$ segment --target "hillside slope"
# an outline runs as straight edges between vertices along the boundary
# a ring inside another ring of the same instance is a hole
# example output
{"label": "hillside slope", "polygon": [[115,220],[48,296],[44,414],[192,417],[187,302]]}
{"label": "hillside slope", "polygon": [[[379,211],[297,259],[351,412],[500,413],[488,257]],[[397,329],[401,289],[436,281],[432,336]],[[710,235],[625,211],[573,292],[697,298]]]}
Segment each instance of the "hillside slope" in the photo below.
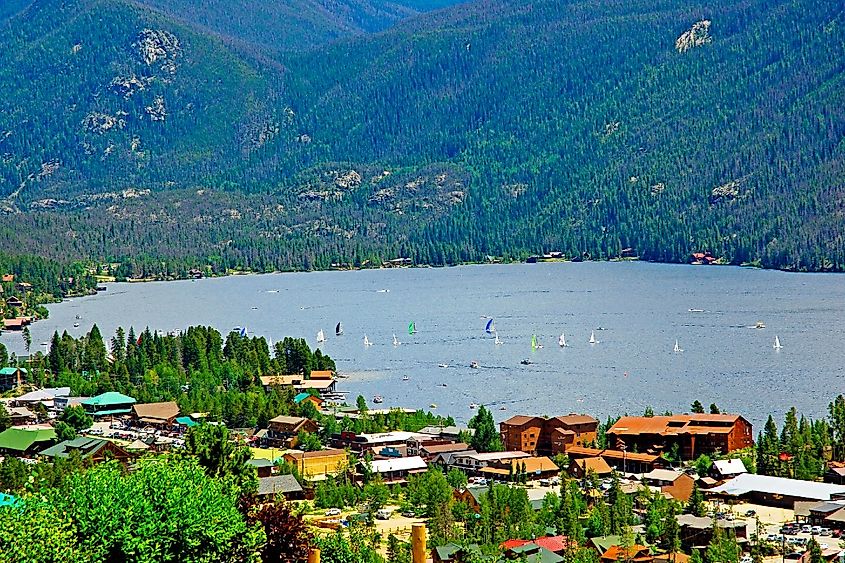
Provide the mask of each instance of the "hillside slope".
{"label": "hillside slope", "polygon": [[381,31],[402,20],[424,12],[454,4],[454,0],[279,0],[260,2],[245,0],[139,0],[145,4],[184,21],[200,25],[219,34],[257,45],[274,52],[294,51],[323,46],[334,40],[348,36]]}
{"label": "hillside slope", "polygon": [[[482,0],[415,17],[378,34],[355,37],[303,53],[251,57],[157,12],[118,0],[78,0],[16,16],[31,25],[5,27],[0,41],[14,62],[0,70],[0,86],[13,94],[0,101],[0,194],[11,212],[6,245],[54,253],[63,233],[73,232],[69,253],[114,258],[141,254],[263,268],[308,267],[405,255],[419,262],[443,263],[552,250],[604,259],[632,253],[652,260],[687,261],[691,252],[708,250],[732,263],[755,261],[771,267],[845,270],[845,8],[835,0],[751,0],[726,6],[689,0],[580,1]],[[165,55],[146,62],[147,29],[152,31]],[[168,112],[165,120],[154,119],[161,98]],[[63,20],[54,10],[74,5]]]}

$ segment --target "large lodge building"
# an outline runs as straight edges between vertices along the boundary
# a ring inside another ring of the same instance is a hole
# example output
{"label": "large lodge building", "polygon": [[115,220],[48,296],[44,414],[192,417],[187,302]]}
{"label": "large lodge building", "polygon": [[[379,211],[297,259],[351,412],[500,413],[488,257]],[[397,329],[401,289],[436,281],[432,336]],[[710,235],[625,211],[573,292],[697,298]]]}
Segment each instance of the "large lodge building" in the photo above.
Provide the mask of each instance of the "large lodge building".
{"label": "large lodge building", "polygon": [[623,445],[629,451],[656,453],[668,451],[677,443],[682,459],[694,459],[700,455],[718,452],[722,454],[752,446],[753,442],[752,426],[744,417],[734,414],[683,414],[681,415],[642,417],[621,417],[607,432],[608,444],[620,449]]}

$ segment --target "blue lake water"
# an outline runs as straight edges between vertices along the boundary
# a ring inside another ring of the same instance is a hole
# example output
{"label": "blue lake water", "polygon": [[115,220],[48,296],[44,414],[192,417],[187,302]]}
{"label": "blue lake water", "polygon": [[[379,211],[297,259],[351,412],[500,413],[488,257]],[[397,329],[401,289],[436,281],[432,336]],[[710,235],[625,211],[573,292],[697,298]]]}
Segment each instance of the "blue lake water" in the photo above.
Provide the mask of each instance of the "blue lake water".
{"label": "blue lake water", "polygon": [[[686,411],[693,399],[746,415],[759,430],[770,411],[779,422],[790,405],[816,418],[825,414],[829,400],[845,390],[845,276],[829,274],[797,274],[728,267],[704,267],[624,262],[616,263],[569,263],[469,266],[439,269],[408,269],[256,275],[189,281],[136,284],[109,284],[107,292],[50,306],[50,318],[32,325],[33,352],[57,330],[81,336],[95,323],[109,337],[117,326],[171,330],[197,324],[212,325],[225,332],[238,325],[276,341],[286,336],[303,336],[314,346],[319,328],[328,336],[321,348],[335,359],[344,376],[338,386],[351,397],[382,395],[386,406],[427,407],[435,402],[438,412],[465,422],[472,414],[470,403],[488,404],[499,421],[517,413],[547,415],[583,412],[600,417],[621,413],[639,414],[649,404],[656,411]],[[6,332],[1,339],[13,352],[24,353],[22,336]],[[502,345],[484,332],[486,317],[493,317]],[[334,325],[342,320],[345,334],[335,338]],[[556,342],[563,331],[570,347],[560,348]],[[544,347],[532,352],[532,333]],[[417,334],[408,335],[408,322],[416,322]],[[367,349],[362,343],[365,333],[374,344]],[[587,344],[592,330],[600,343]],[[776,334],[784,348],[772,349]],[[676,338],[684,352],[672,353]],[[392,346],[393,333],[402,344]],[[753,329],[758,320],[767,328]]]}

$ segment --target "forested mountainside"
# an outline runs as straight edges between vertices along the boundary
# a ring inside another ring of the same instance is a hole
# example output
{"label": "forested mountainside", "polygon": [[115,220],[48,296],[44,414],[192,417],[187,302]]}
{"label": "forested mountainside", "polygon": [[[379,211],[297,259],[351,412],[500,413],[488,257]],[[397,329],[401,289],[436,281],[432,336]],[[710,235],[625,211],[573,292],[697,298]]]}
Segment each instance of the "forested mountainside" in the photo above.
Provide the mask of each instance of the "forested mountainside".
{"label": "forested mountainside", "polygon": [[[730,263],[754,262],[787,269],[845,270],[845,7],[836,0],[757,0],[715,5],[692,0],[580,1],[481,0],[417,16],[379,33],[352,37],[309,50],[280,53],[246,24],[209,32],[213,22],[186,23],[135,2],[119,0],[44,0],[7,19],[0,40],[10,64],[0,67],[0,149],[0,197],[4,197],[3,249],[37,251],[56,257],[134,258],[139,262],[171,261],[264,269],[315,267],[407,256],[419,263],[444,263],[558,250],[572,257],[610,258],[629,253],[660,261],[687,261],[692,251],[708,251]],[[254,44],[254,51],[231,47],[222,34]]]}
{"label": "forested mountainside", "polygon": [[262,47],[274,53],[312,48],[325,45],[334,40],[348,36],[382,31],[399,21],[418,14],[454,4],[456,0],[276,0],[261,2],[246,0],[138,0],[144,4],[158,9],[178,19],[205,27],[224,36]]}

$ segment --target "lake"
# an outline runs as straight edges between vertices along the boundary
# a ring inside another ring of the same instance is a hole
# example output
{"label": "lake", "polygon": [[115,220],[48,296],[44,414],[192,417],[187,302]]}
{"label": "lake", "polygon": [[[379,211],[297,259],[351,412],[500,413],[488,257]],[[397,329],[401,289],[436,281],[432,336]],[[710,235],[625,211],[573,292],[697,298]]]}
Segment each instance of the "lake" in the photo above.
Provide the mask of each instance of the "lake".
{"label": "lake", "polygon": [[[516,414],[556,415],[579,411],[603,418],[612,414],[640,414],[644,409],[686,411],[694,400],[744,414],[759,431],[770,411],[780,424],[784,412],[792,405],[812,417],[823,416],[834,395],[845,391],[845,276],[832,274],[797,274],[730,267],[669,265],[632,262],[609,263],[552,263],[255,275],[161,283],[109,284],[106,292],[49,306],[50,318],[31,325],[33,352],[57,330],[81,336],[96,322],[106,338],[119,326],[168,330],[200,324],[214,326],[225,333],[237,325],[276,341],[286,336],[304,337],[314,347],[318,330],[324,330],[328,339],[320,348],[335,359],[343,376],[337,388],[349,392],[351,404],[357,395],[384,397],[384,406],[437,407],[436,411],[465,423],[472,414],[470,403],[487,404],[498,421]],[[4,332],[1,339],[13,352],[25,353],[21,334]],[[484,329],[488,317],[494,319],[501,346]],[[336,322],[343,322],[344,336],[333,335]],[[558,347],[558,337],[563,331],[569,347]],[[409,321],[416,323],[417,334],[408,335]],[[531,350],[532,334],[543,348]],[[672,352],[676,338],[684,352]],[[784,348],[772,349],[777,335]],[[599,343],[587,343],[593,331]],[[764,329],[753,328],[758,320],[766,324]],[[374,345],[364,348],[364,334]],[[391,344],[394,333],[402,344]]]}

